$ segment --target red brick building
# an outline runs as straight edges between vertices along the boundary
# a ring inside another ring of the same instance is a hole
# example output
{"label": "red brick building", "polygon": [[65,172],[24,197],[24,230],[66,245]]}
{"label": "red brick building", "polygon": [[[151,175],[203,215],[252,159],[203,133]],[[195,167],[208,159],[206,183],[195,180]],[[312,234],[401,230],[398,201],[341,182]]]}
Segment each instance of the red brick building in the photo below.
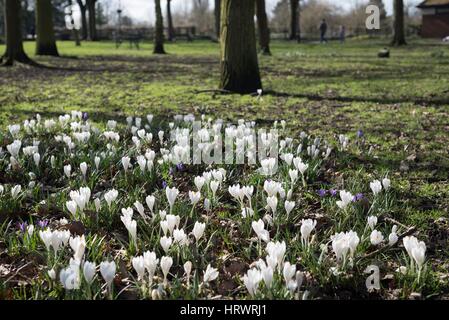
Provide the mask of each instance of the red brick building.
{"label": "red brick building", "polygon": [[428,38],[444,38],[449,36],[449,0],[427,0],[418,5],[422,12],[422,23],[421,36]]}

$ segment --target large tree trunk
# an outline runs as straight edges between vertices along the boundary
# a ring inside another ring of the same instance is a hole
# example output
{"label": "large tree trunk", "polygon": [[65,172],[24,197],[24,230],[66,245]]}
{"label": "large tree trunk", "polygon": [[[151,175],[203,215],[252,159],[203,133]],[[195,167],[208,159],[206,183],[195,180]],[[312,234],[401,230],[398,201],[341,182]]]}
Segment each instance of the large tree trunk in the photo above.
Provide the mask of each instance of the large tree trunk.
{"label": "large tree trunk", "polygon": [[6,44],[6,51],[3,56],[0,60],[0,64],[4,59],[4,65],[10,66],[14,64],[14,60],[15,61],[26,63],[30,63],[32,62],[29,58],[24,51],[23,46],[22,36],[21,13],[21,1],[15,0],[5,0],[5,22]]}
{"label": "large tree trunk", "polygon": [[299,0],[290,0],[290,16],[291,20],[290,23],[290,34],[289,39],[292,40],[297,40],[298,38],[298,29],[299,21],[298,17],[299,11]]}
{"label": "large tree trunk", "polygon": [[98,39],[97,35],[96,22],[96,1],[98,0],[86,0],[87,10],[88,8],[89,32],[89,40],[93,41],[97,41]]}
{"label": "large tree trunk", "polygon": [[220,89],[226,90],[239,93],[253,93],[262,88],[259,70],[255,35],[254,18],[255,0],[222,0],[221,13],[221,35],[220,39],[221,49],[221,63],[220,70],[221,74]]}
{"label": "large tree trunk", "polygon": [[160,0],[155,0],[155,7],[156,21],[155,32],[154,49],[153,53],[156,54],[164,54],[166,53],[164,49],[164,36],[163,19],[160,2]]}
{"label": "large tree trunk", "polygon": [[173,41],[175,35],[174,34],[174,29],[172,17],[171,8],[171,0],[167,0],[167,14],[168,32],[168,41]]}
{"label": "large tree trunk", "polygon": [[82,39],[85,40],[89,39],[88,38],[88,32],[87,13],[87,7],[85,3],[84,4],[82,0],[77,0],[78,5],[80,10],[81,18],[82,35]]}
{"label": "large tree trunk", "polygon": [[256,13],[258,26],[259,38],[259,42],[260,52],[265,55],[271,55],[269,44],[270,40],[270,35],[265,5],[265,0],[256,0]]}
{"label": "large tree trunk", "polygon": [[37,34],[36,47],[36,55],[42,55],[59,56],[56,44],[55,36],[53,26],[53,10],[51,0],[36,0],[36,5],[35,9],[36,17],[36,30]]}
{"label": "large tree trunk", "polygon": [[215,28],[216,38],[219,39],[220,37],[220,25],[221,7],[221,0],[215,0],[214,9]]}
{"label": "large tree trunk", "polygon": [[392,45],[398,45],[396,46],[406,45],[404,26],[404,5],[403,0],[394,0],[394,19],[393,30],[394,34],[393,36]]}

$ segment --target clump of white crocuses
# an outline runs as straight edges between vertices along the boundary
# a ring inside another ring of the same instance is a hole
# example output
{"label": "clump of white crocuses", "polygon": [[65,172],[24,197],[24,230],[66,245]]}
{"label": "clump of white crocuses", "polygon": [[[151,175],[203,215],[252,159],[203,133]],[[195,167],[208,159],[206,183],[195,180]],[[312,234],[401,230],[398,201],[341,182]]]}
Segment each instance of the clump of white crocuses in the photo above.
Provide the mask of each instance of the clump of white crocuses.
{"label": "clump of white crocuses", "polygon": [[419,241],[416,237],[412,236],[407,236],[403,238],[403,244],[409,256],[410,260],[410,269],[417,273],[419,278],[425,262],[426,255],[426,245],[423,241]]}
{"label": "clump of white crocuses", "polygon": [[348,232],[341,232],[331,236],[332,248],[336,257],[337,261],[343,269],[348,263],[351,263],[357,248],[360,242],[360,238],[358,237],[357,233],[352,230]]}
{"label": "clump of white crocuses", "polygon": [[122,208],[121,212],[122,212],[121,220],[123,223],[128,232],[130,239],[130,244],[132,244],[134,249],[137,249],[137,224],[136,220],[133,219],[133,209],[131,208]]}
{"label": "clump of white crocuses", "polygon": [[47,229],[39,231],[39,236],[44,244],[48,252],[50,252],[51,247],[53,250],[55,258],[56,257],[60,248],[67,245],[70,238],[70,231],[66,230],[53,230],[53,231],[49,228],[47,228]]}

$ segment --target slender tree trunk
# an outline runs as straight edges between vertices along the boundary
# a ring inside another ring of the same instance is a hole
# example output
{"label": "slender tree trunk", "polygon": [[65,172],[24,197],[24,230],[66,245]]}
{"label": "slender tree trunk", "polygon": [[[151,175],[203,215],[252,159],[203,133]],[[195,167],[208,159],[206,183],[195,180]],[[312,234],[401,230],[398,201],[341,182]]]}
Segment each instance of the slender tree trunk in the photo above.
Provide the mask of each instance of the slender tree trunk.
{"label": "slender tree trunk", "polygon": [[219,39],[220,37],[220,28],[221,4],[221,0],[215,0],[214,10],[215,28],[216,38]]}
{"label": "slender tree trunk", "polygon": [[221,89],[239,93],[253,93],[262,88],[259,70],[256,43],[254,20],[255,0],[222,0],[221,13],[221,35],[220,39],[221,49],[221,60],[220,71],[221,75],[220,88]]}
{"label": "slender tree trunk", "polygon": [[404,26],[404,5],[403,0],[394,0],[394,19],[393,30],[394,34],[393,36],[392,45],[400,46],[402,45],[406,45]]}
{"label": "slender tree trunk", "polygon": [[301,2],[302,1],[298,0],[297,21],[297,42],[300,43],[301,41],[301,8]]}
{"label": "slender tree trunk", "polygon": [[4,15],[5,22],[6,44],[6,51],[3,56],[0,60],[0,64],[4,59],[4,65],[8,66],[12,66],[14,63],[14,61],[25,63],[33,63],[29,58],[24,51],[23,46],[22,36],[21,13],[21,1],[15,0],[5,0],[5,17]]}
{"label": "slender tree trunk", "polygon": [[86,0],[87,2],[86,3],[88,11],[89,35],[89,40],[93,41],[97,41],[98,39],[97,35],[96,22],[96,1],[98,0]]}
{"label": "slender tree trunk", "polygon": [[298,24],[299,20],[298,18],[299,0],[290,0],[290,9],[291,13],[290,18],[291,16],[290,27],[290,34],[289,39],[292,40],[297,40],[298,30]]}
{"label": "slender tree trunk", "polygon": [[256,13],[258,26],[259,38],[259,42],[260,52],[265,55],[271,55],[270,47],[269,45],[270,39],[270,35],[265,5],[265,0],[256,0]]}
{"label": "slender tree trunk", "polygon": [[160,0],[155,0],[155,7],[156,21],[155,32],[154,49],[153,53],[156,54],[164,54],[166,53],[164,49],[164,36],[163,19],[160,2]]}
{"label": "slender tree trunk", "polygon": [[37,35],[36,46],[36,55],[42,55],[59,56],[57,48],[56,43],[53,25],[53,10],[51,0],[36,0],[35,15],[36,13],[36,31]]}
{"label": "slender tree trunk", "polygon": [[173,41],[175,35],[174,34],[174,29],[172,17],[171,8],[171,0],[167,0],[167,14],[168,32],[168,41]]}
{"label": "slender tree trunk", "polygon": [[82,0],[77,0],[78,5],[80,9],[81,18],[82,34],[82,40],[87,40],[88,38],[88,32],[87,13],[87,9],[86,4],[84,4]]}

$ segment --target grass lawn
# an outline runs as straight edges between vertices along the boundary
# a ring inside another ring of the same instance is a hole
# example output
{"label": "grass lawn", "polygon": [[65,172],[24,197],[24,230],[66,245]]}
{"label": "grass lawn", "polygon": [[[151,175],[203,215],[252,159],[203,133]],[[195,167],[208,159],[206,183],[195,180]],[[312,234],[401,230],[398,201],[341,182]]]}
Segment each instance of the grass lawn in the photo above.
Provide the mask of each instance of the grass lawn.
{"label": "grass lawn", "polygon": [[[38,62],[54,68],[38,68],[20,65],[12,68],[0,68],[0,126],[3,131],[8,124],[20,122],[39,113],[44,118],[55,117],[73,110],[87,111],[90,119],[95,122],[117,119],[125,121],[126,116],[143,116],[151,112],[159,122],[168,122],[177,114],[206,114],[232,122],[244,118],[265,125],[278,120],[287,120],[287,130],[296,138],[301,131],[335,142],[340,134],[346,134],[352,143],[348,155],[332,164],[332,171],[327,174],[310,189],[309,211],[321,203],[314,191],[326,184],[344,185],[346,180],[364,182],[364,192],[369,194],[369,182],[386,174],[391,178],[398,203],[386,214],[407,226],[417,226],[416,236],[426,243],[433,278],[420,289],[424,297],[449,298],[449,80],[449,46],[432,41],[412,40],[405,48],[391,48],[391,59],[378,59],[376,53],[386,45],[378,40],[355,40],[342,44],[300,44],[276,41],[272,43],[272,56],[261,56],[259,60],[265,94],[261,98],[247,95],[224,95],[208,91],[216,88],[219,78],[219,44],[200,41],[189,43],[183,42],[166,45],[167,56],[152,56],[152,44],[143,44],[140,50],[131,49],[125,44],[118,50],[112,42],[82,43],[82,47],[75,47],[72,42],[58,42],[60,58],[38,57],[33,56],[34,42],[25,43],[26,51]],[[384,292],[381,296],[389,298],[407,298],[411,292]],[[363,137],[356,138],[359,130],[363,133]],[[0,45],[0,53],[5,47]]]}

